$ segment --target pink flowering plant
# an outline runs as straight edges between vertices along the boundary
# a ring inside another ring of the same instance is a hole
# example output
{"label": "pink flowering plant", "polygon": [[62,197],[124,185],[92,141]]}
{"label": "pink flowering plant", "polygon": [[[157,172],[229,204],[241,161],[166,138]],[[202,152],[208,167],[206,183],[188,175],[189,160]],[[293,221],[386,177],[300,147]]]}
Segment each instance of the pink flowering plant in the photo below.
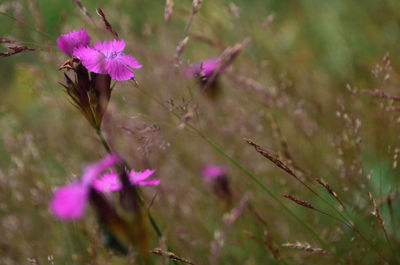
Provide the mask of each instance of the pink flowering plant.
{"label": "pink flowering plant", "polygon": [[75,78],[71,77],[65,72],[65,83],[61,83],[70,97],[72,102],[84,115],[90,123],[96,130],[100,129],[102,120],[112,93],[111,79],[118,81],[127,81],[135,77],[133,69],[138,69],[142,67],[136,59],[132,56],[124,53],[125,45],[124,40],[115,40],[101,42],[97,42],[91,47],[89,46],[91,38],[85,29],[80,30],[64,34],[57,40],[57,47],[66,54],[70,58],[63,63],[59,69],[64,69],[75,72]]}
{"label": "pink flowering plant", "polygon": [[73,53],[76,48],[88,46],[90,44],[91,38],[85,29],[82,29],[78,31],[74,30],[72,32],[65,34],[61,35],[61,36],[57,41],[57,45],[60,50],[64,52],[67,56],[72,57],[73,57]]}
{"label": "pink flowering plant", "polygon": [[81,46],[74,48],[73,55],[81,61],[83,66],[91,72],[99,74],[109,75],[113,79],[119,81],[126,81],[131,79],[135,76],[133,69],[139,69],[143,66],[132,56],[124,53],[125,45],[124,40],[114,40],[111,41],[100,42],[94,43],[93,48],[86,46]]}
{"label": "pink flowering plant", "polygon": [[[111,80],[122,81],[127,81],[135,77],[133,69],[138,69],[142,67],[134,57],[124,53],[126,45],[124,41],[116,39],[109,41],[97,42],[90,47],[91,38],[85,29],[61,35],[57,42],[57,47],[69,57],[58,69],[64,70],[65,83],[61,83],[64,87],[72,102],[83,114],[95,130],[104,147],[109,154],[103,159],[87,167],[80,180],[57,189],[50,204],[50,209],[53,215],[62,221],[73,221],[82,218],[89,202],[93,205],[101,224],[103,234],[113,242],[105,244],[125,253],[130,246],[135,246],[141,258],[147,259],[147,231],[143,216],[143,200],[140,195],[139,187],[148,186],[159,186],[160,180],[156,178],[149,179],[156,171],[147,169],[142,172],[130,170],[126,162],[119,156],[114,153],[104,137],[101,129],[102,119],[106,111],[112,92]],[[109,197],[104,195],[111,192],[119,194],[120,202],[116,204]],[[158,232],[159,228],[148,212],[153,228]],[[131,230],[132,226],[137,228]]]}

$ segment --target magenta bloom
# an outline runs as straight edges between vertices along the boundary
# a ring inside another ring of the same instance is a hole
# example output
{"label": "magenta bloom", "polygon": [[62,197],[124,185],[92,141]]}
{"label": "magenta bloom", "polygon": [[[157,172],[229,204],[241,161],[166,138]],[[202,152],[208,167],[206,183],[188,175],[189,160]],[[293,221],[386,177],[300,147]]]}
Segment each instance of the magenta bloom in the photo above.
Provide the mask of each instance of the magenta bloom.
{"label": "magenta bloom", "polygon": [[124,54],[125,42],[122,40],[113,40],[108,42],[106,41],[102,43],[100,42],[94,44],[94,49],[87,46],[83,47],[79,47],[74,50],[73,55],[82,61],[82,63],[89,71],[100,74],[106,74],[110,75],[112,79],[119,81],[124,81],[129,80],[134,77],[134,73],[132,69],[138,69],[142,67],[136,59],[133,56]]}
{"label": "magenta bloom", "polygon": [[209,181],[219,178],[226,175],[228,172],[228,171],[225,167],[221,166],[213,165],[208,165],[204,167],[202,171],[202,175],[204,179],[204,180]]}
{"label": "magenta bloom", "polygon": [[89,196],[90,188],[93,182],[102,172],[111,167],[119,163],[122,160],[116,155],[110,155],[102,160],[87,167],[84,174],[79,182],[74,183],[60,188],[55,191],[53,198],[50,205],[50,209],[53,214],[60,219],[64,221],[75,220],[80,219],[83,215],[85,211]]}
{"label": "magenta bloom", "polygon": [[[100,177],[94,180],[93,184],[93,188],[100,192],[113,192],[118,191],[122,189],[122,185],[120,181],[117,173],[107,173]],[[156,170],[150,170],[148,169],[142,172],[136,172],[133,170],[130,172],[128,177],[132,185],[137,186],[156,186],[160,184],[160,180],[158,179],[146,180],[152,175],[153,175]]]}
{"label": "magenta bloom", "polygon": [[67,56],[72,57],[74,49],[77,48],[84,46],[88,46],[90,42],[91,39],[86,30],[82,29],[79,31],[73,30],[73,31],[67,34],[63,34],[57,41],[58,48],[66,54]]}
{"label": "magenta bloom", "polygon": [[211,76],[216,68],[220,65],[220,60],[221,59],[218,58],[214,59],[209,59],[202,62],[191,65],[187,68],[185,72],[186,76],[190,78],[195,76],[203,78],[207,78]]}

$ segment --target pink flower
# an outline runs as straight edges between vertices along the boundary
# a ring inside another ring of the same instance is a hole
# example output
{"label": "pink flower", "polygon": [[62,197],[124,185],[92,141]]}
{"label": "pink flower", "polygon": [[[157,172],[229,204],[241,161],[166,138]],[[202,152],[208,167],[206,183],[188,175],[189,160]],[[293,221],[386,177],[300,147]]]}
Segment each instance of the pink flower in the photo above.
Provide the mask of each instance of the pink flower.
{"label": "pink flower", "polygon": [[106,41],[102,43],[100,42],[94,44],[94,49],[87,46],[74,49],[73,55],[82,61],[82,63],[89,71],[100,74],[106,74],[110,75],[112,79],[119,81],[124,81],[129,80],[134,77],[134,73],[132,69],[138,69],[142,67],[136,59],[133,56],[124,54],[125,42],[122,40],[113,40],[109,42]]}
{"label": "pink flower", "polygon": [[209,181],[219,178],[226,175],[228,172],[228,171],[225,167],[221,166],[213,165],[208,165],[203,168],[202,173],[204,180]]}
{"label": "pink flower", "polygon": [[109,155],[102,160],[92,165],[87,167],[80,181],[60,188],[55,191],[53,198],[50,205],[50,209],[53,214],[60,219],[64,221],[80,219],[83,215],[85,211],[89,196],[89,192],[93,182],[102,172],[111,167],[119,163],[122,160],[116,155]]}
{"label": "pink flower", "polygon": [[73,30],[73,31],[67,34],[63,34],[57,41],[58,48],[66,54],[67,56],[72,57],[74,49],[80,47],[89,45],[91,39],[86,30],[82,29],[79,31]]}
{"label": "pink flower", "polygon": [[[113,192],[118,191],[122,189],[122,185],[120,181],[117,173],[107,173],[102,176],[95,179],[93,183],[93,188],[99,192]],[[132,185],[137,186],[157,186],[161,183],[159,179],[145,180],[153,175],[156,170],[150,170],[148,169],[142,172],[135,172],[133,169],[129,174],[129,179]]]}
{"label": "pink flower", "polygon": [[199,63],[193,64],[188,67],[185,72],[186,76],[190,78],[193,77],[199,77],[203,79],[210,77],[213,73],[215,69],[219,66],[220,62],[220,58],[209,59]]}

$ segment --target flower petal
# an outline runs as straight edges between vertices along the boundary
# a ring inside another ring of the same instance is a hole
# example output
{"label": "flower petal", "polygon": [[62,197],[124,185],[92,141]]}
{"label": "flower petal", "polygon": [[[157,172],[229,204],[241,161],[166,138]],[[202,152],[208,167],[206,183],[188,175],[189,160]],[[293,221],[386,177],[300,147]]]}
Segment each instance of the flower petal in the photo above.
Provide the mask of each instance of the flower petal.
{"label": "flower petal", "polygon": [[136,58],[130,55],[121,55],[117,58],[120,60],[125,64],[131,67],[131,68],[138,69],[142,68],[142,66],[136,59]]}
{"label": "flower petal", "polygon": [[134,75],[133,70],[128,67],[124,62],[117,57],[116,58],[112,58],[106,59],[106,68],[107,72],[111,77],[113,79],[119,81],[124,81],[129,80],[134,77]]}
{"label": "flower petal", "polygon": [[123,51],[125,47],[125,42],[122,40],[114,40],[110,41],[98,42],[94,44],[94,48],[102,53],[107,57],[108,57],[113,53],[119,53]]}
{"label": "flower petal", "polygon": [[86,30],[83,29],[79,31],[74,30],[70,33],[61,35],[61,36],[57,41],[58,48],[70,57],[72,57],[74,49],[82,46],[86,46],[89,45],[91,39]]}
{"label": "flower petal", "polygon": [[97,177],[104,171],[110,167],[111,167],[117,164],[121,161],[121,159],[118,155],[114,154],[110,155],[109,155],[102,160],[98,162],[93,164],[86,169],[84,174],[82,178],[82,184],[86,187],[90,186]]}
{"label": "flower petal", "polygon": [[123,51],[126,45],[124,41],[125,40],[115,40],[114,38],[114,40],[110,42],[112,51],[118,53]]}
{"label": "flower petal", "polygon": [[88,189],[79,183],[75,183],[68,186],[59,189],[55,191],[50,207],[51,211],[55,216],[64,221],[80,219],[83,215],[85,210],[88,198]]}
{"label": "flower petal", "polygon": [[204,75],[206,77],[210,76],[220,63],[220,58],[215,58],[217,59],[209,59],[199,63],[193,64],[186,68],[184,72],[185,76],[189,78],[196,76]]}
{"label": "flower petal", "polygon": [[202,172],[203,178],[207,181],[211,181],[209,180],[215,179],[227,174],[227,170],[225,167],[213,165],[208,165],[203,168]]}
{"label": "flower petal", "polygon": [[158,186],[160,184],[160,180],[158,179],[153,179],[155,180],[141,181],[135,184],[137,186]]}
{"label": "flower petal", "polygon": [[129,175],[129,178],[131,182],[132,183],[136,183],[146,179],[155,173],[156,170],[152,170],[146,169],[145,171],[141,172],[136,172],[133,170],[132,169]]}
{"label": "flower petal", "polygon": [[117,173],[109,173],[95,179],[93,183],[92,187],[99,192],[114,192],[119,190],[123,187],[122,186],[120,182],[119,177]]}
{"label": "flower petal", "polygon": [[105,55],[98,51],[94,49],[87,47],[78,47],[80,48],[75,48],[73,54],[74,56],[81,60],[82,64],[91,72],[97,73],[100,74],[107,74],[106,65],[106,59]]}

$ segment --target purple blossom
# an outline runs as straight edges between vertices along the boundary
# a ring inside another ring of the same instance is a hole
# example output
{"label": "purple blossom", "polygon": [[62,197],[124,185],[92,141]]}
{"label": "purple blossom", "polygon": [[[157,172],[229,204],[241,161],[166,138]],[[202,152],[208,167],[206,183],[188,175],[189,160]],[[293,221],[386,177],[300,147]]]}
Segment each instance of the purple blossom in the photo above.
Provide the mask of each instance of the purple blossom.
{"label": "purple blossom", "polygon": [[228,171],[225,167],[221,166],[213,165],[207,165],[203,168],[202,173],[202,175],[205,181],[206,180],[208,182],[215,179],[219,178],[226,175],[228,172]]}
{"label": "purple blossom", "polygon": [[[122,185],[120,181],[117,173],[111,172],[113,173],[107,173],[102,176],[95,179],[93,183],[93,188],[99,192],[113,192],[118,191],[122,189]],[[130,172],[128,177],[132,185],[137,186],[157,186],[161,183],[159,179],[146,180],[152,175],[153,175],[156,170],[150,170],[148,169],[142,172],[136,172],[133,170]]]}
{"label": "purple blossom", "polygon": [[88,46],[90,42],[91,38],[85,29],[81,29],[80,31],[73,30],[72,32],[65,34],[61,35],[61,36],[57,41],[58,48],[66,54],[67,56],[72,57],[74,49],[77,48],[84,46]]}
{"label": "purple blossom", "polygon": [[93,182],[103,171],[119,163],[122,160],[116,155],[109,155],[102,160],[87,167],[80,181],[60,188],[55,191],[50,206],[50,210],[55,216],[64,221],[80,219],[84,214],[89,197],[89,192]]}
{"label": "purple blossom", "polygon": [[193,64],[188,67],[185,72],[185,75],[189,78],[196,77],[207,78],[211,76],[216,68],[218,67],[220,63],[220,59],[218,58],[212,58],[214,59],[209,59],[199,63]]}
{"label": "purple blossom", "polygon": [[86,46],[74,49],[73,55],[82,61],[82,63],[89,71],[100,74],[106,74],[110,75],[112,79],[119,81],[124,81],[129,80],[134,77],[134,73],[132,69],[138,69],[142,67],[136,59],[133,56],[124,54],[125,42],[122,40],[113,40],[111,41],[99,42],[95,43],[93,48]]}

